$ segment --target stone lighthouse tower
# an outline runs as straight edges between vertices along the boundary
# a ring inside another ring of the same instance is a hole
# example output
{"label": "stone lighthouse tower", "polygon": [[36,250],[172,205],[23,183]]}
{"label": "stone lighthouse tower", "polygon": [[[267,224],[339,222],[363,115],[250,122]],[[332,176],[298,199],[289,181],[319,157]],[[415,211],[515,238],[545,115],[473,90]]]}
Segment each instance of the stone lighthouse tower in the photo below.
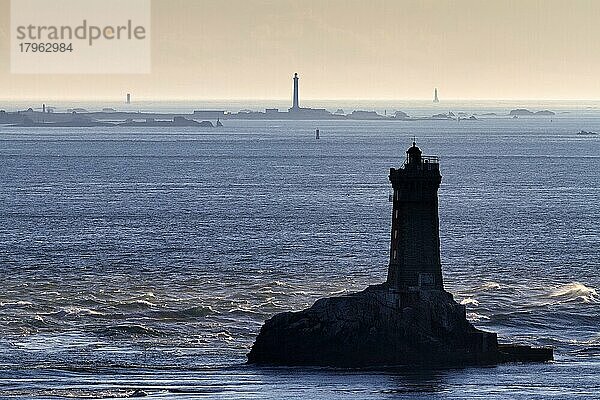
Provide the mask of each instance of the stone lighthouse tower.
{"label": "stone lighthouse tower", "polygon": [[291,109],[289,110],[298,111],[299,109],[299,86],[298,82],[299,80],[298,75],[299,74],[295,73],[293,79],[293,104]]}
{"label": "stone lighthouse tower", "polygon": [[390,259],[387,282],[394,290],[403,291],[418,289],[443,289],[440,254],[438,203],[437,192],[441,182],[441,176],[439,170],[439,161],[437,157],[424,156],[414,141],[412,147],[408,148],[405,164],[399,169],[391,168],[389,178],[393,188],[393,202]]}

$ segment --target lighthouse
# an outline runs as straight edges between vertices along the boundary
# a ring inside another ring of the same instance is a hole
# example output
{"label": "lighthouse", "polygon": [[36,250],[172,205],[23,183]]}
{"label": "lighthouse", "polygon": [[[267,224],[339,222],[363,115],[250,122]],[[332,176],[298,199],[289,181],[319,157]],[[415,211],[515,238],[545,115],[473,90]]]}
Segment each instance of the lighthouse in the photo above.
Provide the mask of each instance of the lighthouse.
{"label": "lighthouse", "polygon": [[443,290],[440,253],[438,202],[437,192],[441,182],[441,177],[439,169],[439,158],[432,156],[424,156],[414,141],[412,145],[406,152],[406,160],[400,169],[391,168],[389,178],[393,189],[392,204],[392,223],[390,249],[390,257],[387,282],[392,289],[400,292],[421,289],[436,289]]}
{"label": "lighthouse", "polygon": [[292,107],[289,111],[295,111],[299,110],[299,80],[298,75],[299,74],[295,73],[293,79],[293,103]]}
{"label": "lighthouse", "polygon": [[370,286],[361,292],[321,299],[309,308],[295,312],[286,312],[275,315],[265,322],[248,356],[248,362],[254,364],[292,366],[332,366],[346,368],[363,368],[373,366],[441,367],[494,364],[506,362],[540,362],[553,360],[553,348],[537,348],[515,344],[498,344],[497,334],[478,330],[467,320],[465,306],[456,302],[451,294],[443,289],[439,248],[437,191],[441,182],[438,157],[425,157],[414,142],[407,152],[406,161],[400,169],[391,168],[389,178],[394,188],[391,251],[387,284]]}

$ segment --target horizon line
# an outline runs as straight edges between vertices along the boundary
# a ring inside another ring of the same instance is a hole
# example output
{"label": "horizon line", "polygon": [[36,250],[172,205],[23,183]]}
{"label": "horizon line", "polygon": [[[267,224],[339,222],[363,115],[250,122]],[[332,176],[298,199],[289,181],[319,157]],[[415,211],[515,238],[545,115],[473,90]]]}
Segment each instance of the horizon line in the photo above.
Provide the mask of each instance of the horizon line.
{"label": "horizon line", "polygon": [[[426,98],[306,98],[301,103],[341,101],[346,102],[350,101],[363,102],[373,101],[380,102],[429,102],[433,105],[439,106],[445,103],[458,102],[475,102],[479,101],[492,102],[600,102],[600,98],[445,98],[434,104],[433,99]],[[138,102],[200,102],[204,101],[215,102],[223,102],[232,101],[239,102],[243,101],[283,102],[290,103],[290,100],[286,98],[186,98],[173,97],[159,98],[146,97],[134,98],[131,104],[127,104],[121,97],[117,98],[96,98],[74,97],[70,98],[42,97],[34,98],[0,98],[0,102],[45,102],[49,101],[72,102],[121,102],[125,105],[132,105]]]}

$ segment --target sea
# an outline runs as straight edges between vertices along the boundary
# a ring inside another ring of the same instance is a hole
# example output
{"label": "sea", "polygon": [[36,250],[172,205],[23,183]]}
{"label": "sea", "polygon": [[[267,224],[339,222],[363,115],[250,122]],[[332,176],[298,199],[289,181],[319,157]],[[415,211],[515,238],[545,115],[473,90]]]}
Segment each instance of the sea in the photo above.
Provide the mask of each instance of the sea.
{"label": "sea", "polygon": [[[577,135],[580,130],[600,132],[600,102],[487,102],[378,102],[314,103],[329,108],[377,110],[388,115],[398,109],[420,117],[449,111],[475,115],[476,120],[364,121],[262,121],[223,120],[223,128],[152,127],[32,128],[0,126],[0,398],[85,399],[141,397],[169,399],[600,399],[600,135]],[[500,341],[554,347],[555,362],[444,369],[384,368],[360,369],[259,367],[246,364],[246,356],[264,321],[276,313],[307,308],[321,297],[348,294],[385,280],[388,264],[391,215],[389,167],[400,168],[413,138],[425,154],[440,156],[442,183],[439,192],[441,250],[445,288],[467,308],[468,319],[478,328],[498,333]],[[129,105],[86,103],[56,106],[156,110],[177,112],[227,107],[227,102],[148,102]],[[553,116],[509,118],[508,111],[516,107],[556,112]],[[256,101],[236,104],[237,109],[258,109],[275,104]],[[25,105],[4,102],[0,107],[11,111]]]}

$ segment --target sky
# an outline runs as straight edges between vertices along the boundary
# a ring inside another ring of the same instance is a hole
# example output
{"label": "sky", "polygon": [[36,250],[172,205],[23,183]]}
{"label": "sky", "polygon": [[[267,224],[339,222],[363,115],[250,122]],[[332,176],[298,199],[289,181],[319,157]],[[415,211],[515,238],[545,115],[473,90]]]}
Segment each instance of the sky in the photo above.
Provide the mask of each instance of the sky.
{"label": "sky", "polygon": [[600,1],[594,0],[314,0],[152,0],[152,69],[150,74],[110,75],[11,75],[9,58],[10,30],[9,0],[0,0],[0,99],[121,99],[130,91],[136,99],[159,100],[246,99],[287,99],[291,97],[292,74],[299,72],[301,99],[376,99],[389,100],[430,99],[436,86],[442,99],[598,99],[600,94]]}

